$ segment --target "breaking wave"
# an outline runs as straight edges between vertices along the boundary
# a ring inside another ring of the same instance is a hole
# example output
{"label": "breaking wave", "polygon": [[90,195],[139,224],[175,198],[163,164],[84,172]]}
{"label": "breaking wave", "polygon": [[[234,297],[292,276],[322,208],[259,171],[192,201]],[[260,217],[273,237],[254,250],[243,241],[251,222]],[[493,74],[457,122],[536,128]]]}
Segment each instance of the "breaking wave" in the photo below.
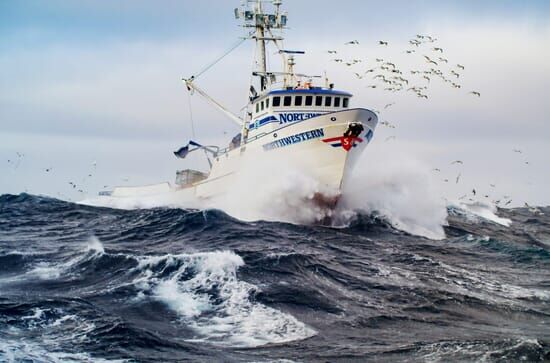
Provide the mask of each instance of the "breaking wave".
{"label": "breaking wave", "polygon": [[[342,359],[361,361],[547,361],[550,357],[548,272],[550,265],[550,208],[493,209],[489,206],[460,205],[448,208],[444,238],[436,240],[408,233],[404,223],[418,224],[422,220],[380,203],[341,211],[345,223],[337,226],[259,221],[246,222],[217,210],[192,210],[164,208],[122,210],[69,203],[50,198],[22,195],[0,195],[0,361],[75,362],[98,361],[263,361],[335,361]],[[412,171],[390,171],[398,184],[400,172],[406,180]],[[509,227],[496,221],[511,220]],[[396,186],[397,193],[410,194]],[[377,193],[374,181],[370,192]]]}

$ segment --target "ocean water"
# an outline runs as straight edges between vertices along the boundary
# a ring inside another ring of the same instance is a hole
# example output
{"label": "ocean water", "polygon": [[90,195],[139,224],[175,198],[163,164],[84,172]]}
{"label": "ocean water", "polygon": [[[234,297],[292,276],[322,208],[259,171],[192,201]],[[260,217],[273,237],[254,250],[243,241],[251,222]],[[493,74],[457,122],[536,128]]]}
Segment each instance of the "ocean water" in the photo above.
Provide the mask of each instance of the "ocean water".
{"label": "ocean water", "polygon": [[481,205],[466,206],[456,203],[448,206],[442,235],[434,236],[422,229],[407,228],[414,214],[394,217],[371,210],[349,215],[345,222],[330,226],[271,221],[242,221],[216,209],[155,208],[126,210],[78,204],[35,195],[0,195],[0,362],[172,362],[193,361],[222,362],[292,362],[385,361],[469,362],[550,361],[550,208],[523,208],[491,210]]}

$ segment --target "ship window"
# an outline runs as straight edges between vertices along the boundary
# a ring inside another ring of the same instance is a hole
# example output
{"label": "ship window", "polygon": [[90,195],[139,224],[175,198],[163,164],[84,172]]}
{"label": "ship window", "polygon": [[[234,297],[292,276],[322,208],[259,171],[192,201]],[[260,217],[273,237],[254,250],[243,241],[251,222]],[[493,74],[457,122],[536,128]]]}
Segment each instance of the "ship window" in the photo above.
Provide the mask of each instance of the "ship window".
{"label": "ship window", "polygon": [[332,102],[332,97],[330,96],[326,96],[325,99],[325,107],[330,107]]}
{"label": "ship window", "polygon": [[259,111],[259,103],[256,103],[256,113],[260,112]]}
{"label": "ship window", "polygon": [[278,96],[274,97],[273,98],[273,107],[279,107],[280,105],[280,97]]}
{"label": "ship window", "polygon": [[302,101],[303,97],[301,96],[295,96],[294,105],[296,106],[300,106],[302,105]]}
{"label": "ship window", "polygon": [[260,106],[260,108],[263,112],[264,108],[264,101],[261,101]]}
{"label": "ship window", "polygon": [[313,96],[306,96],[305,99],[305,106],[311,106],[313,102]]}
{"label": "ship window", "polygon": [[315,103],[316,106],[322,106],[322,96],[316,96]]}
{"label": "ship window", "polygon": [[343,107],[346,108],[349,106],[349,98],[345,97],[347,98],[343,98]]}
{"label": "ship window", "polygon": [[269,109],[270,98],[266,98],[265,103],[266,110],[268,107]]}
{"label": "ship window", "polygon": [[340,97],[335,97],[334,100],[334,107],[340,107]]}
{"label": "ship window", "polygon": [[291,106],[291,102],[292,98],[291,96],[285,96],[283,100],[283,105],[286,106]]}

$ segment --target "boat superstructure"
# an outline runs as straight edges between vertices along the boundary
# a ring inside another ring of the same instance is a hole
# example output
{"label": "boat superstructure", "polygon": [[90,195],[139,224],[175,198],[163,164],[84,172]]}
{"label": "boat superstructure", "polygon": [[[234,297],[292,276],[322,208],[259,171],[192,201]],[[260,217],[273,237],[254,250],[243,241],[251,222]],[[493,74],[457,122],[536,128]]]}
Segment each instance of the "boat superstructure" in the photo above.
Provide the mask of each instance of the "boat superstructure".
{"label": "boat superstructure", "polygon": [[[249,0],[235,10],[235,17],[243,21],[243,25],[249,32],[245,38],[256,42],[256,68],[252,73],[255,79],[249,87],[250,91],[248,103],[241,116],[236,115],[210,96],[196,84],[198,75],[183,79],[189,91],[198,93],[238,125],[242,131],[232,139],[227,147],[204,146],[193,140],[174,154],[183,159],[190,151],[203,150],[209,155],[210,171],[206,173],[189,170],[179,171],[176,186],[166,183],[144,187],[120,187],[113,190],[111,197],[150,195],[160,192],[191,193],[201,198],[208,198],[228,192],[228,181],[242,170],[244,158],[248,157],[259,162],[266,156],[288,161],[327,188],[340,192],[351,169],[361,153],[372,138],[378,121],[376,114],[368,109],[351,107],[353,94],[336,89],[326,76],[304,74],[295,72],[297,58],[306,52],[284,49],[282,32],[286,27],[288,14],[281,11],[282,0],[263,1]],[[282,64],[281,71],[267,70],[267,46],[274,46]]]}

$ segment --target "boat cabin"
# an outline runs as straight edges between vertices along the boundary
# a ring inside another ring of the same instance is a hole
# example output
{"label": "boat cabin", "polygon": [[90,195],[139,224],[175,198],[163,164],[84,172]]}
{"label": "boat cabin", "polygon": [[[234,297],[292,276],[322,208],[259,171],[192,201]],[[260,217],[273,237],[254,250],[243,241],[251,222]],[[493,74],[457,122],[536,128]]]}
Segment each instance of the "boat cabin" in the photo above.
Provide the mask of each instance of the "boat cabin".
{"label": "boat cabin", "polygon": [[264,133],[272,131],[284,126],[286,124],[298,122],[323,114],[331,112],[340,111],[349,108],[351,94],[346,92],[334,90],[330,88],[314,87],[308,88],[296,88],[273,90],[255,99],[252,104],[252,117],[248,128],[249,132],[248,138]]}

